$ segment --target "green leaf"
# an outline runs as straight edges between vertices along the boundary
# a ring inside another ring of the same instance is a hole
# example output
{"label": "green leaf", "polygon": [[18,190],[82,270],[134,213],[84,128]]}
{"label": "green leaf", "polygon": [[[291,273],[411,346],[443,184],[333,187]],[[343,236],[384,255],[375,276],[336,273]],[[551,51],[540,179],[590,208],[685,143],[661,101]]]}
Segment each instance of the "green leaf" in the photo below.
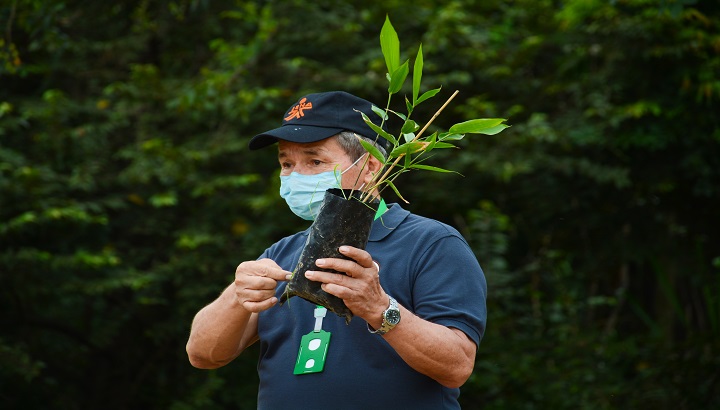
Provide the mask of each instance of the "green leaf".
{"label": "green leaf", "polygon": [[397,34],[389,19],[389,16],[386,15],[386,19],[382,27],[380,35],[381,50],[385,60],[388,71],[388,73],[392,73],[396,71],[400,64],[400,48],[399,39]]}
{"label": "green leaf", "polygon": [[372,144],[366,141],[358,136],[358,139],[361,144],[371,155],[377,159],[384,165],[385,163],[385,159],[378,149]]}
{"label": "green leaf", "polygon": [[394,94],[400,91],[406,79],[409,72],[409,63],[410,62],[406,61],[392,73],[388,90],[389,94]]}
{"label": "green leaf", "polygon": [[391,188],[400,199],[406,203],[409,203],[400,193],[394,184],[390,180],[386,180],[385,182],[388,186],[392,187]]}
{"label": "green leaf", "polygon": [[437,172],[446,173],[454,173],[459,174],[458,172],[428,165],[414,164],[409,167],[409,168],[414,169],[418,169]]}
{"label": "green leaf", "polygon": [[374,105],[371,106],[372,111],[376,113],[383,121],[387,121],[389,117],[388,116],[386,111]]}
{"label": "green leaf", "polygon": [[419,129],[420,128],[419,126],[415,121],[411,120],[407,120],[403,125],[401,131],[403,134],[412,133]]}
{"label": "green leaf", "polygon": [[399,118],[400,118],[404,121],[408,120],[406,115],[402,113],[397,111],[389,110],[391,112]]}
{"label": "green leaf", "polygon": [[444,141],[452,141],[461,140],[463,139],[465,135],[463,134],[444,133],[440,135],[439,140]]}
{"label": "green leaf", "polygon": [[466,134],[469,133],[482,133],[487,130],[495,128],[507,119],[493,118],[491,119],[475,119],[456,124],[452,126],[449,130],[450,133]]}
{"label": "green leaf", "polygon": [[421,84],[422,72],[424,63],[422,49],[422,44],[420,44],[417,56],[414,64],[413,79],[413,105],[416,105],[417,103],[419,93]]}
{"label": "green leaf", "polygon": [[445,149],[446,148],[458,148],[454,145],[449,143],[443,142],[438,142],[433,145],[433,148]]}
{"label": "green leaf", "polygon": [[395,158],[393,157],[398,157],[402,155],[408,155],[421,150],[426,146],[426,143],[418,141],[414,141],[416,142],[411,142],[400,145],[391,152],[390,157]]}
{"label": "green leaf", "polygon": [[425,150],[425,152],[429,152],[430,151],[434,148],[437,143],[437,138],[438,134],[437,131],[435,132],[424,140],[428,142],[428,145]]}
{"label": "green leaf", "polygon": [[388,140],[394,145],[398,145],[398,143],[394,136],[393,136],[379,126],[372,122],[369,118],[365,113],[360,112],[365,123],[372,129],[382,137]]}
{"label": "green leaf", "polygon": [[416,106],[428,99],[434,97],[441,89],[442,88],[438,88],[436,89],[430,90],[422,94],[414,104]]}
{"label": "green leaf", "polygon": [[424,152],[427,153],[431,151],[436,148],[442,149],[453,148],[459,148],[454,145],[449,143],[443,142],[437,140],[437,131],[425,140],[428,144],[424,149]]}
{"label": "green leaf", "polygon": [[489,128],[483,131],[478,132],[478,133],[486,135],[495,135],[507,128],[511,127],[505,124],[501,124],[494,127]]}

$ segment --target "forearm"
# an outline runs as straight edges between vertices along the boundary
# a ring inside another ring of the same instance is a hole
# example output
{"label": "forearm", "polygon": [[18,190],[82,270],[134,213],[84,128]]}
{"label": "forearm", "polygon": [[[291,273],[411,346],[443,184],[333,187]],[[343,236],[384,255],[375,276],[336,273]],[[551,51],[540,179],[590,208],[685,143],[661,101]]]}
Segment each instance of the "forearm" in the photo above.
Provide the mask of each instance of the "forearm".
{"label": "forearm", "polygon": [[254,321],[252,317],[252,313],[244,309],[237,301],[231,285],[214,301],[198,312],[193,321],[189,338],[186,348],[190,362],[194,367],[209,369],[224,366],[238,356],[244,348],[253,343],[256,337],[256,332],[253,328]]}
{"label": "forearm", "polygon": [[[443,385],[451,388],[460,387],[469,378],[474,366],[476,351],[476,345],[462,331],[425,321],[401,306],[401,322],[392,330],[383,336],[410,367]],[[380,326],[378,322],[373,325]]]}

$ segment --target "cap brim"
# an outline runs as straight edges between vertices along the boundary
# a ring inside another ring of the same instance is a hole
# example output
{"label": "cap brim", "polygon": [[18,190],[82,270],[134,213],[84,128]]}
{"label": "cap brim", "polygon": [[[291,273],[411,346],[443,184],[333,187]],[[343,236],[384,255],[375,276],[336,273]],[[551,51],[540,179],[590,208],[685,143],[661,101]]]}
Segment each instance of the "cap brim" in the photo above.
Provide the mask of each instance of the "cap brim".
{"label": "cap brim", "polygon": [[309,143],[319,141],[336,135],[343,131],[343,128],[331,128],[303,125],[286,125],[258,135],[252,138],[249,143],[249,148],[252,150],[260,149],[273,144],[280,140],[302,143]]}

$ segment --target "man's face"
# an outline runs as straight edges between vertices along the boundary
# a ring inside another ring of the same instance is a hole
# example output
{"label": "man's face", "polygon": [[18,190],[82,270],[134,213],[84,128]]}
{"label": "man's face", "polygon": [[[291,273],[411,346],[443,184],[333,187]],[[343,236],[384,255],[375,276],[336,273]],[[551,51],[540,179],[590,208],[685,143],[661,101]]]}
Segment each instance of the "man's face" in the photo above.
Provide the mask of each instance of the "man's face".
{"label": "man's face", "polygon": [[340,172],[346,171],[342,176],[342,188],[359,188],[364,181],[357,181],[363,163],[362,159],[351,167],[353,162],[337,141],[334,136],[317,142],[309,143],[298,143],[281,140],[278,143],[278,160],[281,165],[281,176],[287,176],[294,172],[305,175],[309,175],[336,170]]}

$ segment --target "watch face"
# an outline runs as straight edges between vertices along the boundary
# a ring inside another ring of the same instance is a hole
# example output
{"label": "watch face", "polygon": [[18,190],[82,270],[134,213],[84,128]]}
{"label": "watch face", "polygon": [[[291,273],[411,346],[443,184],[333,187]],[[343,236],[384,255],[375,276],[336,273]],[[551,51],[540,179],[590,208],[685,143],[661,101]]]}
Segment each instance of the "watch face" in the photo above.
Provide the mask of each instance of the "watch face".
{"label": "watch face", "polygon": [[388,323],[393,326],[399,323],[400,319],[400,311],[398,310],[392,309],[387,311],[385,318]]}

